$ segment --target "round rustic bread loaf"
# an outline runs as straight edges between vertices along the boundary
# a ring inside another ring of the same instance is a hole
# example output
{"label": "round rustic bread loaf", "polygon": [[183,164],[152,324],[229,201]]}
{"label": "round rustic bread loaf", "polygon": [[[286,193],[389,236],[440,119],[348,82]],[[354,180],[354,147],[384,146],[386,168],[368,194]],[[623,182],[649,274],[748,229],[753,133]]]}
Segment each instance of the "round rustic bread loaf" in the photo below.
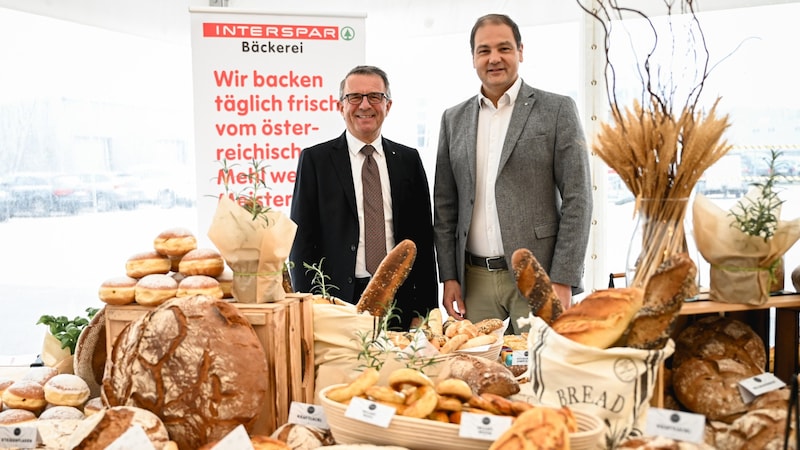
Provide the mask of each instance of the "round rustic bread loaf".
{"label": "round rustic bread loaf", "polygon": [[506,397],[518,393],[520,389],[519,383],[511,372],[501,363],[481,357],[463,354],[457,355],[444,361],[438,377],[438,381],[450,378],[456,378],[464,380],[470,386],[475,396],[484,393],[490,393]]}
{"label": "round rustic bread loaf", "polygon": [[118,406],[103,410],[83,420],[70,437],[67,449],[79,448],[83,450],[100,450],[104,449],[114,442],[131,427],[137,425],[142,428],[155,449],[162,450],[167,445],[169,438],[167,430],[159,417],[151,412],[144,409],[130,406]]}
{"label": "round rustic bread loaf", "polygon": [[729,358],[713,359],[689,358],[673,371],[672,379],[674,392],[680,403],[693,412],[705,415],[708,419],[723,421],[729,423],[747,410],[747,406],[744,402],[738,388],[738,383],[742,380],[756,375],[750,366]]}
{"label": "round rustic bread loaf", "polygon": [[692,357],[705,358],[712,357],[716,359],[729,358],[744,364],[749,364],[761,373],[765,370],[767,361],[766,352],[763,340],[747,325],[742,322],[723,316],[707,316],[688,326],[681,332],[676,340],[676,346],[673,358],[673,368],[680,366],[684,361]]}
{"label": "round rustic bread loaf", "polygon": [[266,396],[268,368],[262,347],[252,327],[234,306],[224,301],[201,296],[172,299],[128,325],[116,340],[110,352],[110,362],[103,381],[102,397],[108,406],[131,405],[150,410],[161,418],[169,431],[170,438],[182,449],[196,449],[210,441],[219,440],[241,423],[250,431],[261,409]]}
{"label": "round rustic bread loaf", "polygon": [[[783,449],[786,421],[786,409],[756,409],[748,412],[744,415],[736,419],[733,423],[726,427],[717,427],[713,433],[713,445],[718,449],[757,449],[762,450]],[[794,448],[790,440],[790,448]],[[791,439],[794,439],[793,432]]]}

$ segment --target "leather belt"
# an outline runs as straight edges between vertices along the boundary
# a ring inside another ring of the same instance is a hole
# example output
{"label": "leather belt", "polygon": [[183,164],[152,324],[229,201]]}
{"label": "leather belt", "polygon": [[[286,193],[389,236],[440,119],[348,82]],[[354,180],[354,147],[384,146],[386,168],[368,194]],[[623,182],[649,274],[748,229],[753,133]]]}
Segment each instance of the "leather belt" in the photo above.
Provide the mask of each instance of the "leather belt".
{"label": "leather belt", "polygon": [[490,271],[508,270],[506,259],[504,256],[488,257],[482,257],[466,252],[466,262],[471,265],[485,268]]}

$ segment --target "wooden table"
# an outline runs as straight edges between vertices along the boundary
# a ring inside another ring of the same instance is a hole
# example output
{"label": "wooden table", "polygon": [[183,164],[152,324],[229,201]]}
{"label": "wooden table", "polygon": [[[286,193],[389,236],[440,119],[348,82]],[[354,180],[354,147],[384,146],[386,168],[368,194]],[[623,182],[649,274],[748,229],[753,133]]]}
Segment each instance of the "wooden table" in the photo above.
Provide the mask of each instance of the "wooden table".
{"label": "wooden table", "polygon": [[[800,338],[798,325],[800,325],[800,294],[796,293],[772,295],[764,305],[755,305],[724,303],[707,300],[701,300],[685,302],[679,314],[683,316],[692,316],[706,314],[754,311],[775,308],[775,320],[774,327],[775,341],[774,362],[773,371],[776,376],[788,384],[790,379],[798,371],[798,347],[800,343]],[[663,371],[663,366],[659,372],[652,401],[653,406],[662,407],[664,386]]]}

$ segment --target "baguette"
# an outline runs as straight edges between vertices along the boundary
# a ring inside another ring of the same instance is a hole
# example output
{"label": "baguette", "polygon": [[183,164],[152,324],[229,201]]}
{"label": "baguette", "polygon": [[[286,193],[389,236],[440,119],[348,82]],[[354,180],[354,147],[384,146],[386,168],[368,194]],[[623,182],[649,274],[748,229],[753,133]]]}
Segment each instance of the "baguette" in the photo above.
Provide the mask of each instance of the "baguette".
{"label": "baguette", "polygon": [[518,289],[528,301],[532,313],[542,319],[548,324],[552,324],[563,312],[563,307],[553,287],[549,276],[529,249],[522,248],[516,250],[512,255],[512,265]]}
{"label": "baguette", "polygon": [[408,276],[413,266],[417,251],[416,246],[413,241],[406,239],[396,245],[381,262],[367,285],[356,306],[357,312],[361,313],[365,311],[376,317],[381,317],[385,316],[394,299],[396,292]]}
{"label": "baguette", "polygon": [[498,336],[493,334],[481,334],[468,340],[461,345],[457,350],[464,350],[482,346],[487,345],[491,345],[497,342]]}
{"label": "baguette", "polygon": [[657,349],[662,348],[666,345],[680,310],[684,301],[694,289],[696,271],[696,266],[687,253],[680,253],[673,256],[662,264],[648,280],[644,289],[644,295],[643,306],[632,320],[627,332],[626,345],[633,348],[646,349]]}

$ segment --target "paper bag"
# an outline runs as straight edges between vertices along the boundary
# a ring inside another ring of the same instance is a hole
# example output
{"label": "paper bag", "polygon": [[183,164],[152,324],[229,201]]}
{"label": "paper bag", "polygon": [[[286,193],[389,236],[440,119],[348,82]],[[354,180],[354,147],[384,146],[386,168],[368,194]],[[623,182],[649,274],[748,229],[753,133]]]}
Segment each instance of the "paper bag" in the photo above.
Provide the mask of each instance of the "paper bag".
{"label": "paper bag", "polygon": [[221,197],[208,232],[209,237],[233,272],[232,295],[239,303],[261,303],[281,301],[286,297],[283,282],[284,265],[289,255],[294,239],[297,226],[289,217],[278,211],[269,211],[256,218],[249,212],[234,201],[227,197]]}
{"label": "paper bag", "polygon": [[583,345],[570,340],[553,331],[541,318],[531,315],[527,320],[531,325],[529,336],[529,360],[530,382],[522,384],[519,396],[532,403],[553,406],[564,406],[600,418],[606,426],[605,443],[607,448],[614,448],[627,437],[644,435],[646,418],[655,385],[660,364],[674,352],[674,343],[671,339],[663,350],[644,350],[622,347],[600,349]]}
{"label": "paper bag", "polygon": [[[761,237],[748,235],[732,225],[733,219],[729,212],[722,209],[701,194],[697,194],[693,206],[693,230],[696,244],[700,252],[710,265],[710,299],[721,302],[760,305],[768,301],[772,276],[774,276],[774,268],[784,254],[800,237],[800,219],[789,221],[780,220],[773,236],[766,241]],[[772,212],[780,218],[780,207]]]}

